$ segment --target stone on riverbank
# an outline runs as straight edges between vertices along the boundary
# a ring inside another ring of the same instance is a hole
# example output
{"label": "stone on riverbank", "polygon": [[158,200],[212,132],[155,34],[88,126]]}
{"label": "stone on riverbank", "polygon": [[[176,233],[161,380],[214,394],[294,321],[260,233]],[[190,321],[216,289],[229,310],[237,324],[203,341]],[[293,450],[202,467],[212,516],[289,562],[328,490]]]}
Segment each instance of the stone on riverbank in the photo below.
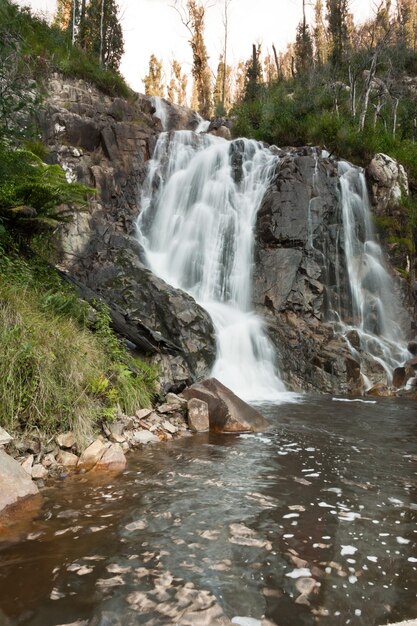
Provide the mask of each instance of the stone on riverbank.
{"label": "stone on riverbank", "polygon": [[251,432],[257,432],[262,431],[268,428],[269,424],[265,418],[255,409],[242,400],[215,378],[211,378],[195,384],[183,391],[183,396],[188,400],[195,398],[202,400],[207,403],[209,415],[209,427],[212,431],[228,433]]}
{"label": "stone on riverbank", "polygon": [[6,445],[12,441],[13,439],[13,437],[5,430],[1,427],[0,428],[0,446],[2,446]]}
{"label": "stone on riverbank", "polygon": [[28,474],[20,465],[20,464],[8,455],[2,450],[0,450],[0,512],[11,505],[15,504],[18,500],[39,494],[37,487]]}
{"label": "stone on riverbank", "polygon": [[192,431],[197,432],[203,432],[209,430],[209,408],[207,402],[203,401],[198,398],[191,398],[188,402],[188,421],[189,427]]}
{"label": "stone on riverbank", "polygon": [[115,472],[119,472],[124,470],[126,466],[127,461],[124,453],[121,447],[117,444],[113,443],[108,445],[101,458],[100,458],[93,469],[97,470]]}

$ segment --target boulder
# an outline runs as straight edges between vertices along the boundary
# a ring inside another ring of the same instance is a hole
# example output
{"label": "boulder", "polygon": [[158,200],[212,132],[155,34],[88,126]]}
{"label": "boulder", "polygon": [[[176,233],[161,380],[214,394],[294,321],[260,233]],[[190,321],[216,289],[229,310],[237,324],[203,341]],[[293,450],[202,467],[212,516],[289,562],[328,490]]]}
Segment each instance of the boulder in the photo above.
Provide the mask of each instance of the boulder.
{"label": "boulder", "polygon": [[98,462],[101,458],[105,451],[107,447],[105,443],[101,439],[97,439],[89,446],[83,452],[79,458],[77,468],[83,470],[88,471],[94,467]]}
{"label": "boulder", "polygon": [[393,159],[385,154],[380,153],[375,155],[368,167],[366,169],[366,173],[371,192],[371,199],[376,211],[377,215],[384,215],[388,213],[391,208],[398,206],[403,194],[408,195],[408,178],[403,166]]}
{"label": "boulder", "polygon": [[265,418],[255,409],[242,400],[215,378],[211,378],[195,384],[183,391],[183,396],[189,401],[194,398],[204,401],[208,405],[209,421],[209,427],[211,431],[227,433],[252,432],[257,432],[262,431],[268,428],[269,424]]}
{"label": "boulder", "polygon": [[40,480],[45,479],[48,475],[48,470],[40,463],[36,463],[38,464],[33,465],[32,472],[32,478],[36,480]]}
{"label": "boulder", "polygon": [[143,444],[145,445],[149,443],[159,443],[159,440],[160,441],[158,437],[152,433],[144,430],[145,431],[139,431],[134,433],[134,435],[133,439],[136,444]]}
{"label": "boulder", "polygon": [[94,468],[96,470],[106,471],[113,472],[120,472],[124,470],[126,466],[127,461],[124,453],[121,447],[117,444],[110,444],[96,464]]}
{"label": "boulder", "polygon": [[13,439],[13,437],[5,430],[1,427],[0,428],[0,446],[3,446],[9,444]]}
{"label": "boulder", "polygon": [[70,449],[71,448],[75,445],[76,441],[74,434],[70,431],[68,432],[59,434],[56,438],[56,441],[58,445],[62,448]]}
{"label": "boulder", "polygon": [[56,462],[60,465],[66,468],[71,469],[75,469],[78,463],[78,458],[76,455],[64,450],[60,450],[56,458]]}
{"label": "boulder", "polygon": [[393,372],[393,378],[392,382],[393,386],[397,389],[401,388],[405,386],[409,380],[415,376],[415,372],[413,368],[406,365],[399,367],[395,368]]}
{"label": "boulder", "polygon": [[188,421],[189,427],[192,431],[197,432],[203,432],[209,430],[210,423],[209,420],[209,408],[207,402],[204,401],[198,398],[191,398],[188,402]]}
{"label": "boulder", "polygon": [[10,506],[15,504],[20,500],[39,493],[38,489],[27,473],[20,464],[0,449],[0,512]]}
{"label": "boulder", "polygon": [[392,391],[388,386],[383,383],[378,383],[375,385],[366,392],[367,395],[377,397],[390,397],[394,396]]}
{"label": "boulder", "polygon": [[410,341],[407,346],[408,351],[414,356],[417,356],[417,341],[413,340],[415,341]]}

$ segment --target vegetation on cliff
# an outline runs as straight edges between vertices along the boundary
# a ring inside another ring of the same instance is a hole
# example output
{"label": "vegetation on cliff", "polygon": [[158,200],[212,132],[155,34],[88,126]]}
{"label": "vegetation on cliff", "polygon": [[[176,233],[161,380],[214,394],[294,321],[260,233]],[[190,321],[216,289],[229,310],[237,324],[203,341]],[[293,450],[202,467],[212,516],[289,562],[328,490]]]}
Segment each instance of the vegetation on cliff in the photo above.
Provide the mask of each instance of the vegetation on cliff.
{"label": "vegetation on cliff", "polygon": [[38,429],[50,433],[71,428],[81,439],[90,434],[100,419],[111,419],[121,411],[129,414],[139,407],[149,405],[155,392],[156,371],[130,353],[110,328],[110,317],[105,306],[97,301],[94,308],[81,301],[48,261],[54,248],[54,229],[61,223],[71,220],[75,211],[83,209],[94,190],[67,179],[66,173],[60,166],[44,162],[48,157],[47,150],[39,139],[36,112],[42,101],[44,80],[54,71],[91,80],[107,93],[128,94],[127,86],[117,73],[100,65],[93,55],[73,48],[68,34],[4,0],[0,5],[0,185],[0,425],[10,430]]}

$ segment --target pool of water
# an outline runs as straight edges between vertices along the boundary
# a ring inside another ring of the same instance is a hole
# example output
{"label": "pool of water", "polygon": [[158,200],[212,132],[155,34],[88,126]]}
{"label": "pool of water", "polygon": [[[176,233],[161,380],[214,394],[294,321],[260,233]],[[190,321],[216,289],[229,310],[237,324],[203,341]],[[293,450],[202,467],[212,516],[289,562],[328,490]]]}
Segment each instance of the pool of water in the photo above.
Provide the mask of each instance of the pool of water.
{"label": "pool of water", "polygon": [[13,625],[48,626],[77,623],[98,626],[118,626],[179,624],[192,626],[240,623],[250,626],[263,623],[281,626],[328,625],[377,625],[417,616],[417,405],[390,399],[368,402],[307,396],[298,404],[261,407],[272,423],[269,433],[226,436],[203,434],[149,447],[130,456],[127,470],[119,477],[76,477],[50,485],[44,492],[44,504],[39,516],[18,540],[0,543],[0,607]]}

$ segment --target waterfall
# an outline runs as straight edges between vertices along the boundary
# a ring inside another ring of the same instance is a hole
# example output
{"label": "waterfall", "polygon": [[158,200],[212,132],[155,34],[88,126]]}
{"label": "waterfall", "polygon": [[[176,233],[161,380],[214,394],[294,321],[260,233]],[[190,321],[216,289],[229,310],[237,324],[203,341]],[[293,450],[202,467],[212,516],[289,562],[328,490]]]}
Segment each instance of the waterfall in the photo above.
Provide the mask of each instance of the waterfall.
{"label": "waterfall", "polygon": [[401,364],[410,357],[401,326],[401,306],[395,295],[395,284],[385,266],[382,250],[376,240],[372,222],[365,177],[362,171],[345,162],[339,162],[339,169],[344,236],[344,242],[346,265],[349,282],[349,302],[348,322],[344,313],[339,312],[344,324],[344,331],[356,330],[359,336],[362,351],[371,355],[384,369],[390,383],[393,369]]}
{"label": "waterfall", "polygon": [[155,117],[159,118],[161,122],[163,130],[167,130],[168,126],[169,116],[169,106],[167,102],[161,97],[157,96],[151,96],[150,98],[151,102],[155,109],[155,114],[154,112]]}
{"label": "waterfall", "polygon": [[252,140],[241,139],[231,142],[209,135],[198,135],[190,131],[178,131],[174,133],[162,133],[159,137],[142,194],[142,211],[137,223],[139,239],[144,249],[151,270],[170,284],[191,294],[201,306],[207,310],[213,320],[217,337],[217,357],[212,374],[242,398],[253,401],[278,401],[288,397],[274,365],[275,351],[265,333],[261,320],[252,309],[251,299],[254,235],[253,231],[257,210],[279,161],[270,150]]}

